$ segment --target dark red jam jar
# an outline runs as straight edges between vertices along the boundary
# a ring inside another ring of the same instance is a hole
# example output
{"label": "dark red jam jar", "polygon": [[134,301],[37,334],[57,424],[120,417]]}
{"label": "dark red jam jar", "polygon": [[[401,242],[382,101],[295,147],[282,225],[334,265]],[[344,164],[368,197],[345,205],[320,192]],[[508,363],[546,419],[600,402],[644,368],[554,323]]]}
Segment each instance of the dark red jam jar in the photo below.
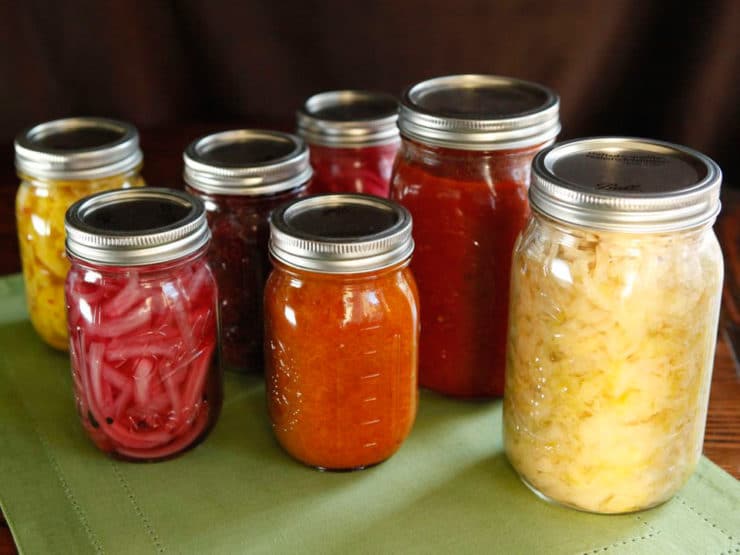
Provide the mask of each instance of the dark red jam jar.
{"label": "dark red jam jar", "polygon": [[400,141],[397,125],[398,101],[391,95],[370,91],[344,90],[320,93],[309,98],[297,114],[298,133],[309,143],[311,163],[315,171],[310,187],[310,193],[362,193],[388,197],[391,172]]}
{"label": "dark red jam jar", "polygon": [[539,150],[553,141],[559,131],[559,99],[553,91],[538,84],[496,76],[478,75],[455,75],[423,81],[407,89],[403,97],[398,122],[403,141],[394,170],[390,197],[405,206],[413,215],[416,250],[411,266],[418,283],[421,305],[421,326],[419,380],[421,386],[455,397],[482,398],[503,395],[512,249],[530,211],[527,198],[532,160]]}
{"label": "dark red jam jar", "polygon": [[261,130],[232,130],[209,135],[198,139],[189,145],[184,154],[184,176],[188,191],[201,199],[204,203],[213,238],[209,252],[209,259],[219,287],[222,359],[225,369],[246,372],[263,372],[263,296],[264,284],[271,268],[268,255],[269,217],[273,209],[280,204],[303,195],[312,174],[307,147],[300,138],[290,134]]}
{"label": "dark red jam jar", "polygon": [[206,257],[210,236],[202,202],[187,193],[165,189],[118,189],[86,197],[71,206],[65,217],[66,249],[71,265],[65,288],[73,384],[77,408],[83,426],[98,449],[128,460],[155,460],[171,458],[195,445],[206,436],[218,417],[222,401],[222,378],[218,360],[217,286]]}

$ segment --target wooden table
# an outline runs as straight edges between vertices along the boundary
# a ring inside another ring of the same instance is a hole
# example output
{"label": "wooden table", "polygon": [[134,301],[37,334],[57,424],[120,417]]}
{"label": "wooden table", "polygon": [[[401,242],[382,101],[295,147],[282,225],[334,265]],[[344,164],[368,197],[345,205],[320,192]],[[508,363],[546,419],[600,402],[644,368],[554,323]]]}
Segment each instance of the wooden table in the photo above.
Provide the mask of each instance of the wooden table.
{"label": "wooden table", "polygon": [[[740,368],[731,353],[726,335],[721,329],[717,347],[704,446],[705,455],[736,478],[740,478]],[[142,148],[145,154],[144,175],[149,185],[156,186],[181,187],[182,160],[181,153],[190,141],[203,134],[213,131],[238,127],[244,123],[235,122],[230,124],[194,125],[145,131],[141,136]],[[740,282],[740,190],[732,190],[726,187],[723,193],[723,211],[716,227],[725,256],[726,270],[725,294],[723,300],[723,324],[733,316],[740,327],[740,307],[738,302]],[[19,272],[20,268],[13,207],[17,183],[13,168],[12,144],[5,144],[0,150],[5,155],[0,161],[0,253],[0,275]],[[0,513],[0,555],[17,554],[14,542],[4,519]],[[274,128],[289,129],[290,123],[278,121]],[[730,283],[734,283],[735,296],[733,301]]]}

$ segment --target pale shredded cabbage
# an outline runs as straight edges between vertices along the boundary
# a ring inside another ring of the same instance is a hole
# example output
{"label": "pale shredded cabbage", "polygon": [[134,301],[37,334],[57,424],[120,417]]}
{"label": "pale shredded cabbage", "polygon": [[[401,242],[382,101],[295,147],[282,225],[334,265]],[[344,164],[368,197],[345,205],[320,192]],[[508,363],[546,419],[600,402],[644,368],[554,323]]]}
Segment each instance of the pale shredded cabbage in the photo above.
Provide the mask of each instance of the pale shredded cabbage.
{"label": "pale shredded cabbage", "polygon": [[697,230],[670,235],[642,235],[568,230],[542,218],[531,223],[517,245],[513,264],[511,306],[504,415],[505,447],[511,463],[529,485],[551,499],[584,510],[606,513],[628,512],[653,506],[670,498],[690,476],[701,454],[721,295],[722,257],[712,230]]}

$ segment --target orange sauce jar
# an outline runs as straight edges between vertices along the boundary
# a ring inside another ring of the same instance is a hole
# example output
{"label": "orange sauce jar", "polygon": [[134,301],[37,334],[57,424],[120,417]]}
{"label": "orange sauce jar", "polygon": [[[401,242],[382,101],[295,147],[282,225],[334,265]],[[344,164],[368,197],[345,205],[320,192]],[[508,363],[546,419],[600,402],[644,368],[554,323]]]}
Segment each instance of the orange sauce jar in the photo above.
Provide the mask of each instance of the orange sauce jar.
{"label": "orange sauce jar", "polygon": [[282,206],[272,214],[270,248],[274,268],[265,288],[265,353],[268,406],[273,430],[280,445],[296,460],[323,470],[354,470],[380,463],[395,453],[411,430],[418,405],[417,374],[419,323],[418,293],[409,265],[413,247],[410,214],[402,207],[384,199],[364,195],[332,194],[299,199]]}

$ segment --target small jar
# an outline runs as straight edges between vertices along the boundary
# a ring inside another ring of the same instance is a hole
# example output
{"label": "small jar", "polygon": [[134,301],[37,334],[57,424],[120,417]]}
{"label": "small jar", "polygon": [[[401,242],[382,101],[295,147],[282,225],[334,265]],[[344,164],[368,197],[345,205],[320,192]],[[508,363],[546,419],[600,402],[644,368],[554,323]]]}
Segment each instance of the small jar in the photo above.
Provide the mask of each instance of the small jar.
{"label": "small jar", "polygon": [[719,211],[720,168],[708,158],[687,148],[646,139],[596,138],[566,142],[541,152],[534,161],[530,200],[534,213],[516,245],[513,262],[507,375],[503,414],[506,453],[514,468],[535,492],[558,503],[596,513],[624,513],[648,508],[668,500],[688,479],[701,456],[718,322],[723,272],[722,255],[711,226]]}
{"label": "small jar", "polygon": [[265,289],[266,375],[269,414],[277,440],[292,457],[308,465],[325,470],[358,470],[381,462],[394,454],[411,430],[417,407],[417,353],[419,325],[417,288],[408,266],[413,249],[410,214],[398,205],[376,197],[344,194],[314,196],[285,205],[272,213],[270,246],[274,267]]}
{"label": "small jar", "polygon": [[542,147],[553,141],[559,130],[559,98],[546,87],[518,80],[484,75],[456,75],[424,81],[409,88],[403,96],[399,122],[403,142],[393,174],[391,197],[408,208],[414,219],[414,237],[417,247],[412,266],[419,288],[422,311],[419,378],[420,385],[446,395],[467,398],[486,398],[503,394],[511,251],[529,213],[527,198],[532,158]]}
{"label": "small jar", "polygon": [[197,444],[206,436],[219,415],[222,399],[222,382],[217,356],[217,286],[205,256],[210,237],[202,202],[184,192],[155,188],[102,192],[75,203],[66,214],[67,252],[72,265],[65,284],[73,381],[77,408],[83,426],[98,449],[118,457],[131,460],[154,460],[170,458]]}
{"label": "small jar", "polygon": [[184,176],[188,191],[201,199],[205,205],[208,221],[213,236],[209,252],[209,260],[219,286],[222,358],[225,369],[243,372],[263,372],[263,299],[264,285],[271,268],[268,253],[269,215],[279,204],[304,195],[312,173],[305,144],[300,138],[286,133],[258,130],[233,130],[202,137],[188,146],[184,154]]}
{"label": "small jar", "polygon": [[378,92],[354,90],[344,90],[320,93],[309,98],[297,114],[298,132],[309,144],[311,161],[315,174],[310,186],[310,193],[363,193],[388,198],[392,168],[400,143],[397,122],[398,102],[393,96]]}
{"label": "small jar", "polygon": [[65,257],[64,215],[69,206],[80,198],[103,190],[143,186],[144,182],[139,174],[143,162],[136,129],[128,123],[100,118],[68,118],[45,123],[26,129],[17,136],[15,143],[15,164],[21,183],[16,196],[16,219],[26,295],[30,318],[35,330],[46,343],[57,349],[66,350],[68,345],[64,296],[64,281],[70,265]]}

